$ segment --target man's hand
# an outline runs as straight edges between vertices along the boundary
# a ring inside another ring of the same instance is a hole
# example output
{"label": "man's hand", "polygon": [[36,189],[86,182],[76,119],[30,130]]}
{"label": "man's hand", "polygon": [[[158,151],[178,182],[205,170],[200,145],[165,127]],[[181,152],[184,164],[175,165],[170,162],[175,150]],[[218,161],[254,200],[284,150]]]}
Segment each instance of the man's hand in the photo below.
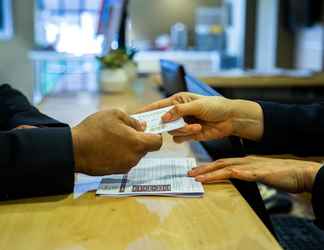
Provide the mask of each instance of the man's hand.
{"label": "man's hand", "polygon": [[232,178],[248,181],[254,181],[263,183],[285,191],[294,193],[307,192],[311,192],[316,175],[322,165],[319,163],[306,161],[285,159],[276,159],[260,157],[246,157],[244,158],[230,158],[216,161],[212,163],[200,166],[190,171],[188,175],[195,178],[198,181],[205,183],[213,183],[223,181]]}
{"label": "man's hand", "polygon": [[148,152],[158,150],[162,144],[162,136],[144,133],[145,125],[130,117],[124,112],[117,110],[99,112],[87,118],[72,130],[72,134],[75,159],[76,171],[92,175],[102,175],[127,172],[131,167],[135,166],[144,155]]}
{"label": "man's hand", "polygon": [[164,122],[174,121],[182,116],[188,124],[186,127],[170,132],[174,137],[175,142],[180,143],[189,140],[205,141],[215,139],[220,139],[232,135],[240,136],[240,137],[253,140],[260,140],[263,134],[263,112],[259,104],[250,101],[236,100],[232,100],[217,96],[209,97],[202,96],[190,93],[179,93],[169,98],[158,101],[143,108],[140,112],[148,111],[174,105],[176,106],[166,114],[162,118]]}

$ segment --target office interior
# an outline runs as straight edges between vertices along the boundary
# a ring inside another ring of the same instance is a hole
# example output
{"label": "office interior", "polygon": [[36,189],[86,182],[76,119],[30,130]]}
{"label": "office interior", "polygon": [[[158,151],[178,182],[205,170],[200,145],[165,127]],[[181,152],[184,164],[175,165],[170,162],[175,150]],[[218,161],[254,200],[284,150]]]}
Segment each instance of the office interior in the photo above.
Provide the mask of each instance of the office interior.
{"label": "office interior", "polygon": [[[302,104],[322,101],[324,97],[324,6],[320,0],[307,1],[261,0],[163,0],[156,1],[138,0],[0,0],[0,80],[23,92],[32,103],[48,114],[73,126],[86,116],[97,111],[99,107],[114,108],[102,103],[102,98],[115,98],[117,103],[120,94],[131,90],[146,99],[146,89],[140,83],[145,80],[161,97],[187,90],[179,78],[166,85],[162,65],[165,60],[181,67],[182,74],[187,74],[200,81],[228,98],[271,101]],[[286,218],[294,217],[312,219],[313,215],[309,195],[293,195],[281,192],[265,185],[257,185],[275,231],[281,229],[280,215]],[[324,243],[324,233],[317,233],[315,240]],[[250,204],[258,215],[257,205]],[[255,198],[248,197],[242,196],[248,201]],[[231,156],[231,152],[227,155],[224,148],[224,156]],[[279,237],[280,244],[284,244],[283,239]],[[284,234],[289,227],[279,232]],[[127,101],[119,106],[126,107]],[[70,112],[78,113],[75,118]],[[262,219],[263,223],[267,224],[267,219]]]}

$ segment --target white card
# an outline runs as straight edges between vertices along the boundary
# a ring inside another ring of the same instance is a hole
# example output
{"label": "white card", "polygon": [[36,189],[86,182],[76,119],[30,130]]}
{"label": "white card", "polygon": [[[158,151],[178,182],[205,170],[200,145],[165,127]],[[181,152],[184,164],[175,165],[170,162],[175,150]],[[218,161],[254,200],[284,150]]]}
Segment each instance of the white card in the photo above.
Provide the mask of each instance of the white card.
{"label": "white card", "polygon": [[175,106],[170,106],[165,108],[164,108],[147,112],[133,115],[131,117],[137,120],[146,122],[147,126],[145,130],[146,133],[151,133],[158,134],[171,131],[184,127],[186,124],[183,118],[180,118],[176,120],[171,122],[165,123],[162,120],[162,116],[165,114]]}

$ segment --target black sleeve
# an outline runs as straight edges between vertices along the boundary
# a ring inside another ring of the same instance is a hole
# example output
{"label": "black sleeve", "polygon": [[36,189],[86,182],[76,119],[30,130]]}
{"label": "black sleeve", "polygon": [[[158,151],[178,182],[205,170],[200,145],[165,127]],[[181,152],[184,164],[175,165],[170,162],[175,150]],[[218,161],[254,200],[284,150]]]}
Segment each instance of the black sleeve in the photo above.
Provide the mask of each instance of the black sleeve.
{"label": "black sleeve", "polygon": [[18,91],[11,88],[9,85],[5,84],[0,86],[0,130],[9,130],[21,125],[43,126],[50,127],[61,127],[62,125],[60,122],[45,115],[40,112],[34,107],[32,106],[24,95]]}
{"label": "black sleeve", "polygon": [[7,132],[0,132],[0,199],[4,200],[38,196],[64,194],[72,192],[74,183],[74,164],[72,143],[71,130],[66,126],[61,128],[44,128],[15,130]]}
{"label": "black sleeve", "polygon": [[324,155],[324,104],[320,103],[308,105],[291,105],[279,104],[268,102],[259,102],[263,110],[264,118],[264,135],[260,142],[255,142],[244,140],[245,149],[247,154],[293,154],[301,156],[307,156]]}
{"label": "black sleeve", "polygon": [[[0,85],[0,199],[3,200],[48,195],[64,194],[72,192],[74,183],[74,164],[71,131],[68,125],[59,122],[41,113],[29,103],[26,97],[18,91],[13,89],[8,85]],[[44,128],[17,130],[10,130],[20,125],[30,125],[46,127]]]}
{"label": "black sleeve", "polygon": [[312,194],[312,203],[314,212],[316,219],[315,221],[316,225],[322,229],[324,229],[324,205],[323,201],[324,189],[324,167],[322,167],[317,174],[313,187]]}

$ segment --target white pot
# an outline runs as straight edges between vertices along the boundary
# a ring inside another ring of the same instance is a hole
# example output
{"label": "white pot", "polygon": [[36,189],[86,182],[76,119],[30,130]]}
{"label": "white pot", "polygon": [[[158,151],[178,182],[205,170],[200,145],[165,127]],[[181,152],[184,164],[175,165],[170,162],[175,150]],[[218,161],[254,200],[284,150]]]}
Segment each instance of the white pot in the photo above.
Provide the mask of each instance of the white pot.
{"label": "white pot", "polygon": [[101,72],[101,88],[103,92],[112,92],[110,93],[116,92],[120,92],[125,91],[129,83],[129,77],[127,71],[123,68],[119,68],[115,69],[102,69]]}
{"label": "white pot", "polygon": [[126,71],[128,75],[131,82],[135,80],[136,80],[138,71],[137,72],[137,67],[135,63],[131,62],[127,62],[123,67]]}

